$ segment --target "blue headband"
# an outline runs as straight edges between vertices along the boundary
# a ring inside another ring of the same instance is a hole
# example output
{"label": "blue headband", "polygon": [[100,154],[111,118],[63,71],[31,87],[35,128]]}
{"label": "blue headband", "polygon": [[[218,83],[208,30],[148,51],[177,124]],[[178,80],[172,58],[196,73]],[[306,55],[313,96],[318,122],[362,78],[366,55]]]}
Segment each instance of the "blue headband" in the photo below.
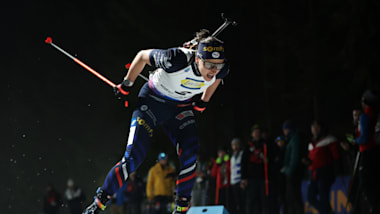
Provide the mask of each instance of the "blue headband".
{"label": "blue headband", "polygon": [[197,56],[203,59],[224,59],[224,44],[218,41],[210,41],[212,42],[202,43],[202,42],[198,45],[198,49]]}

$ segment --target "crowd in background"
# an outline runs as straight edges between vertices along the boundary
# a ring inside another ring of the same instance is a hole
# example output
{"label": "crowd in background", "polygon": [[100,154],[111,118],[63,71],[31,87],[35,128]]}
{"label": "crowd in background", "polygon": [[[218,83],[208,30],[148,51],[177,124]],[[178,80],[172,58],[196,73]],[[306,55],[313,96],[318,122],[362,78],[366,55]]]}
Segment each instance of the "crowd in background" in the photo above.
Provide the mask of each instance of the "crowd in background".
{"label": "crowd in background", "polygon": [[43,213],[48,214],[56,214],[60,213],[60,210],[64,207],[68,208],[70,214],[81,214],[83,209],[83,204],[85,201],[86,197],[83,191],[80,187],[75,184],[73,179],[69,178],[67,182],[67,186],[64,192],[63,198],[59,191],[57,191],[53,184],[47,184],[46,192],[43,198]]}
{"label": "crowd in background", "polygon": [[[232,214],[299,214],[304,213],[304,206],[301,195],[301,181],[307,179],[306,200],[321,214],[329,214],[334,212],[330,205],[330,190],[343,161],[347,161],[342,156],[351,157],[351,162],[347,163],[351,167],[348,200],[352,207],[351,213],[380,213],[379,202],[377,195],[380,191],[376,169],[379,158],[379,138],[380,126],[378,114],[378,97],[371,91],[366,91],[362,97],[362,109],[353,109],[353,123],[352,134],[347,134],[345,139],[339,139],[328,131],[328,125],[318,120],[310,121],[310,139],[298,131],[297,126],[292,120],[286,120],[280,128],[283,134],[271,140],[270,135],[265,128],[258,124],[252,125],[249,142],[243,142],[238,138],[231,139],[230,145],[217,147],[217,157],[211,157],[201,152],[198,158],[195,183],[192,194],[191,206],[223,205]],[[145,181],[134,173],[130,175],[128,182],[119,191],[112,202],[110,212],[116,214],[159,214],[170,213],[173,208],[173,193],[175,189],[176,171],[168,162],[168,156],[164,153],[159,153],[156,164],[151,168]],[[63,200],[52,186],[48,186],[48,191],[44,199],[44,213],[49,214],[57,213],[61,204],[65,201],[70,209],[71,214],[81,213],[83,202],[85,198],[81,189],[70,179]]]}

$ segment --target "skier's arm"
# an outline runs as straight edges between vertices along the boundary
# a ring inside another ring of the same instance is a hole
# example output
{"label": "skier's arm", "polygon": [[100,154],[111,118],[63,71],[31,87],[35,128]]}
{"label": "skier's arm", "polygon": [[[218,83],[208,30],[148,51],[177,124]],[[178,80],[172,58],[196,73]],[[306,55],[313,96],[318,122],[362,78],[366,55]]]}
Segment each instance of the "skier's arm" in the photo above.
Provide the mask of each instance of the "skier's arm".
{"label": "skier's arm", "polygon": [[216,79],[214,83],[206,89],[202,95],[202,101],[207,102],[209,102],[212,96],[216,90],[219,85],[221,81],[221,79]]}
{"label": "skier's arm", "polygon": [[151,65],[149,57],[152,50],[153,49],[150,49],[146,50],[142,50],[137,54],[132,62],[127,74],[125,78],[132,82],[134,82],[139,74],[141,73],[144,68],[146,64]]}

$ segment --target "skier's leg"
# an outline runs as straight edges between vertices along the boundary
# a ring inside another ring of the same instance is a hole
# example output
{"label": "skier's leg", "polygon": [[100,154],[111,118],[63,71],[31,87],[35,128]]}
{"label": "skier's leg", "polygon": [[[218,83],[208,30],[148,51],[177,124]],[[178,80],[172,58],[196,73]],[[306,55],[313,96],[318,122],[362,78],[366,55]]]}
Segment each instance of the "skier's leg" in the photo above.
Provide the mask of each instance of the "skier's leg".
{"label": "skier's leg", "polygon": [[177,180],[177,185],[176,202],[175,213],[186,213],[189,207],[189,203],[191,196],[191,194],[195,180],[196,163],[198,152],[198,148],[199,146],[196,128],[195,120],[192,112],[188,109],[184,109],[183,111],[180,111],[178,115],[176,115],[175,119],[170,120],[164,127],[171,140],[176,147],[179,160],[179,165],[180,169]]}
{"label": "skier's leg", "polygon": [[130,128],[127,146],[125,154],[121,161],[116,164],[109,172],[102,187],[98,189],[94,202],[83,212],[86,214],[94,214],[99,213],[100,210],[104,210],[107,203],[113,194],[117,192],[119,188],[126,183],[129,174],[136,170],[145,158],[147,150],[151,141],[151,137],[153,136],[153,130],[157,122],[151,110],[148,114],[146,110],[150,108],[150,106],[143,104],[139,104],[133,113]]}
{"label": "skier's leg", "polygon": [[137,110],[133,113],[132,117],[129,134],[128,141],[125,154],[121,161],[116,164],[109,172],[106,178],[102,188],[104,190],[111,195],[115,193],[126,181],[128,177],[128,175],[137,169],[145,158],[147,150],[150,144],[154,126],[149,116],[148,118],[142,111]]}

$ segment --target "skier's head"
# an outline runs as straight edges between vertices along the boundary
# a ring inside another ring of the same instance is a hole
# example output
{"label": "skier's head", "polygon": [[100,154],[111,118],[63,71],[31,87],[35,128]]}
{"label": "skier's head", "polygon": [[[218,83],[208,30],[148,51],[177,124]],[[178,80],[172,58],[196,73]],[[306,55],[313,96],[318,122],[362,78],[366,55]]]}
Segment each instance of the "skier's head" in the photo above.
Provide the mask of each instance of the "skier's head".
{"label": "skier's head", "polygon": [[196,59],[195,59],[201,74],[206,81],[209,81],[213,79],[216,75],[224,66],[224,47],[223,42],[216,38],[211,36],[201,40],[198,46],[197,52]]}

